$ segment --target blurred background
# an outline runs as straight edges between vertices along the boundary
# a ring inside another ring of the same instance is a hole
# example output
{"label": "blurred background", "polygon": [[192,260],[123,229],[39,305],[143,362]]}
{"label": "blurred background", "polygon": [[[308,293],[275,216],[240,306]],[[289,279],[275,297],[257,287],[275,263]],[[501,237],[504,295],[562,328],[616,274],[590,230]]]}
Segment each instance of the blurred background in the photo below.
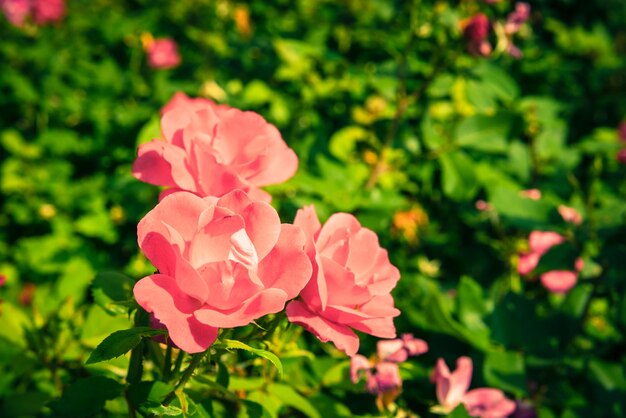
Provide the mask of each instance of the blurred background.
{"label": "blurred background", "polygon": [[[400,406],[426,417],[436,398],[428,376],[437,358],[473,357],[474,384],[500,388],[542,417],[587,417],[626,416],[626,228],[626,27],[626,1],[533,0],[526,4],[507,0],[430,1],[344,0],[234,2],[226,0],[0,0],[0,162],[0,416],[45,416],[51,413],[44,405],[60,395],[62,386],[91,373],[83,364],[91,349],[111,332],[131,325],[128,318],[100,309],[88,287],[98,271],[120,271],[137,280],[155,270],[136,248],[136,223],[156,203],[159,189],[132,178],[131,169],[138,144],[159,137],[159,109],[178,91],[259,113],[276,126],[301,159],[297,175],[285,184],[268,188],[284,222],[291,222],[297,208],[314,203],[322,219],[337,211],[354,213],[363,224],[376,231],[403,277],[393,295],[403,314],[395,321],[399,332],[410,332],[428,341],[431,351],[407,366]],[[320,384],[313,393],[333,394],[326,417],[376,414],[373,398],[336,377],[321,378],[341,356],[304,335],[302,345],[315,352],[319,359],[303,366]],[[533,272],[520,267],[531,231],[554,231],[565,237],[565,243],[546,255]],[[541,282],[543,272],[570,270],[578,257],[584,266],[575,272],[576,284],[564,292]],[[374,349],[375,339],[363,339],[361,351],[368,356]],[[281,416],[301,416],[287,408]],[[101,416],[115,416],[115,405]]]}

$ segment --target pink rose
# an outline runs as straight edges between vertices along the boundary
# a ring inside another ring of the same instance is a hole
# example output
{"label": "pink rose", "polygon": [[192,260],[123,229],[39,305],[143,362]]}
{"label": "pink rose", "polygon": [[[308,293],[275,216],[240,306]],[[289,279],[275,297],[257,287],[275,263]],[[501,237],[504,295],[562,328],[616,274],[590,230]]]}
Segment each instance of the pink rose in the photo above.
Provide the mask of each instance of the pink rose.
{"label": "pink rose", "polygon": [[147,47],[148,62],[149,66],[155,69],[170,69],[176,67],[180,64],[181,60],[176,42],[169,38],[162,38],[151,41]]}
{"label": "pink rose", "polygon": [[554,270],[542,274],[540,278],[542,285],[549,291],[555,293],[566,293],[577,283],[577,273],[572,271],[564,270]]}
{"label": "pink rose", "polygon": [[352,383],[356,384],[359,381],[362,374],[361,372],[365,371],[368,378],[371,373],[370,371],[372,366],[369,360],[365,356],[357,354],[351,358],[350,363],[350,374]]}
{"label": "pink rose", "polygon": [[38,24],[44,24],[48,22],[55,22],[60,21],[63,17],[65,13],[65,0],[35,0],[33,5],[34,11],[34,21]]}
{"label": "pink rose", "polygon": [[298,211],[293,224],[303,229],[308,239],[306,250],[313,264],[313,273],[310,281],[301,294],[301,300],[290,302],[287,308],[287,314],[290,321],[303,326],[323,342],[330,341],[350,356],[356,355],[359,345],[359,340],[352,328],[381,338],[392,338],[396,335],[393,318],[401,313],[394,306],[394,300],[390,293],[401,276],[398,269],[389,262],[387,251],[380,247],[375,233],[367,228],[363,228],[355,217],[349,214],[341,213],[332,215],[322,228],[313,205]]}
{"label": "pink rose", "polygon": [[471,383],[472,371],[473,366],[472,361],[469,357],[461,357],[457,359],[457,367],[455,371],[451,372],[443,359],[439,357],[432,376],[432,380],[436,385],[436,394],[438,402],[442,406],[444,411],[448,413],[455,409],[462,401]]}
{"label": "pink rose", "polygon": [[381,340],[377,342],[377,355],[380,360],[391,362],[402,362],[407,361],[408,357],[422,354],[428,351],[428,344],[423,340],[415,338],[410,334],[403,334],[401,338],[390,340]]}
{"label": "pink rose", "polygon": [[258,114],[218,105],[206,99],[189,99],[178,93],[167,106],[160,122],[164,140],[154,140],[139,147],[138,156],[133,165],[133,175],[141,181],[170,188],[166,193],[181,190],[189,191],[201,196],[221,196],[235,189],[241,189],[248,193],[253,200],[271,201],[271,196],[258,187],[283,182],[293,176],[298,166],[297,156],[283,141],[279,132],[274,126],[268,123]]}
{"label": "pink rose", "polygon": [[277,213],[268,203],[252,201],[244,192],[236,190],[218,199],[214,197],[202,198],[190,193],[180,192],[167,196],[141,220],[138,226],[138,242],[142,251],[159,272],[142,279],[134,286],[134,295],[140,305],[167,328],[172,342],[185,351],[192,353],[206,350],[216,338],[218,328],[243,326],[264,315],[281,311],[288,300],[297,296],[311,276],[311,264],[304,250],[305,237],[300,229],[292,225],[281,224]]}
{"label": "pink rose", "polygon": [[469,391],[465,396],[463,402],[468,413],[471,417],[488,418],[505,418],[512,414],[516,408],[516,403],[509,399],[507,399],[502,391],[494,388],[480,388]]}
{"label": "pink rose", "polygon": [[459,404],[463,403],[470,416],[482,418],[504,418],[513,413],[516,407],[515,402],[507,399],[502,391],[491,388],[479,388],[468,391],[471,381],[473,364],[469,357],[460,357],[457,361],[457,369],[451,373],[444,360],[440,358],[433,372],[432,380],[436,383],[437,398],[443,412],[449,413],[456,408]]}
{"label": "pink rose", "polygon": [[576,209],[563,205],[559,205],[558,210],[559,213],[565,221],[571,223],[575,225],[580,225],[582,222],[582,217],[580,213]]}
{"label": "pink rose", "polygon": [[30,13],[30,0],[0,0],[0,7],[5,16],[10,23],[15,26],[21,27]]}

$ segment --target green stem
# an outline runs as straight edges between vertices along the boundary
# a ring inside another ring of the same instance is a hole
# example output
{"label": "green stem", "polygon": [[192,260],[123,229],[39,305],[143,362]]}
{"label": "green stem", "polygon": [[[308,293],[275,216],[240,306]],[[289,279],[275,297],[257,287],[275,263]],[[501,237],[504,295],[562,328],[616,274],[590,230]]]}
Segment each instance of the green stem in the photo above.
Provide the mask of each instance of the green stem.
{"label": "green stem", "polygon": [[126,379],[128,383],[135,383],[140,382],[143,371],[143,364],[142,360],[145,341],[141,341],[132,351],[131,354],[128,371]]}
{"label": "green stem", "polygon": [[172,365],[172,347],[169,343],[167,345],[164,362],[162,372],[163,380],[165,381],[169,380],[172,370],[171,371]]}
{"label": "green stem", "polygon": [[185,356],[185,352],[181,350],[180,350],[175,362],[173,373],[173,376],[178,376],[180,372],[180,367],[181,369],[182,362]]}
{"label": "green stem", "polygon": [[176,385],[174,389],[164,400],[163,405],[168,405],[176,396],[176,392],[184,386],[189,380],[192,376],[194,371],[200,364],[204,357],[209,351],[208,350],[204,352],[192,355],[192,359],[190,364],[184,372],[180,380]]}

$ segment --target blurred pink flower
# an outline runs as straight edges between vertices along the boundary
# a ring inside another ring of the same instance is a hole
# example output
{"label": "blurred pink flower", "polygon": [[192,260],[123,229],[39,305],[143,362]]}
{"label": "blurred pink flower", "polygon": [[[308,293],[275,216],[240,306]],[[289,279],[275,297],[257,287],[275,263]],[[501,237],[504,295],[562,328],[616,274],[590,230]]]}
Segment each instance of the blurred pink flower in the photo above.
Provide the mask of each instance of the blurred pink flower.
{"label": "blurred pink flower", "polygon": [[487,202],[486,201],[481,199],[476,201],[475,204],[476,209],[480,211],[488,211],[493,209],[492,205]]}
{"label": "blurred pink flower", "polygon": [[519,274],[526,275],[533,271],[539,263],[541,256],[548,252],[551,248],[564,242],[564,237],[557,233],[549,231],[532,231],[529,236],[529,252],[521,255],[517,267]]}
{"label": "blurred pink flower", "polygon": [[262,316],[283,310],[286,302],[298,295],[311,276],[311,264],[304,250],[305,234],[293,225],[281,224],[276,210],[266,203],[252,201],[243,191],[237,190],[220,197],[202,198],[187,192],[177,192],[166,197],[138,223],[138,243],[143,253],[157,269],[157,273],[139,280],[133,289],[137,303],[167,327],[172,342],[185,351],[192,353],[205,351],[216,338],[218,328],[229,328],[243,326]]}
{"label": "blurred pink flower", "polygon": [[525,2],[516,2],[514,11],[509,14],[506,22],[504,26],[505,32],[509,35],[513,34],[519,31],[521,27],[529,18],[531,9],[529,4]]}
{"label": "blurred pink flower", "polygon": [[422,354],[428,352],[428,344],[423,340],[414,338],[412,334],[403,334],[400,339],[386,340],[381,340],[377,342],[377,354],[379,359],[383,361],[394,362],[402,362],[407,361],[408,357]]}
{"label": "blurred pink flower", "polygon": [[359,339],[352,328],[381,338],[394,338],[396,334],[393,318],[401,313],[394,306],[394,300],[390,292],[395,286],[400,277],[398,269],[390,263],[387,251],[380,247],[376,233],[362,226],[354,216],[346,213],[338,213],[331,216],[322,227],[313,205],[299,210],[296,215],[294,225],[303,229],[308,239],[306,250],[313,265],[313,273],[309,282],[301,293],[301,300],[291,301],[287,307],[287,316],[290,321],[303,326],[323,342],[332,341],[335,346],[350,356],[354,356],[358,351]]}
{"label": "blurred pink flower", "polygon": [[580,225],[582,222],[582,217],[580,213],[576,209],[563,205],[559,205],[558,210],[559,213],[565,221],[571,223],[575,225]]}
{"label": "blurred pink flower", "polygon": [[0,275],[0,287],[1,287],[5,285],[7,280],[5,275],[1,274]]}
{"label": "blurred pink flower", "polygon": [[490,31],[491,25],[488,18],[485,14],[479,13],[470,18],[465,25],[463,32],[465,38],[466,38],[468,51],[472,54],[482,56],[487,56],[491,53],[492,47],[487,39]]}
{"label": "blurred pink flower", "polygon": [[27,17],[29,16],[31,7],[30,0],[0,0],[0,7],[5,16],[10,23],[15,26],[20,27],[23,25]]}
{"label": "blurred pink flower", "polygon": [[626,165],[626,148],[619,150],[616,155],[616,159],[618,162],[619,163],[623,165]]}
{"label": "blurred pink flower", "polygon": [[460,357],[457,361],[457,369],[451,373],[443,359],[439,358],[433,373],[432,379],[436,385],[437,398],[443,412],[447,414],[456,408],[459,404],[463,403],[470,416],[481,418],[504,418],[513,413],[516,407],[516,403],[508,399],[501,390],[492,388],[479,388],[468,391],[471,382],[472,372],[472,360],[468,357]]}
{"label": "blurred pink flower", "polygon": [[369,360],[363,355],[357,354],[351,358],[350,363],[350,374],[352,383],[357,383],[360,379],[362,371],[365,371],[367,376],[369,377],[372,366]]}
{"label": "blurred pink flower", "polygon": [[527,190],[523,190],[519,192],[520,196],[528,198],[534,200],[538,200],[540,199],[542,195],[540,190],[538,189],[529,189]]}
{"label": "blurred pink flower", "polygon": [[65,0],[35,0],[33,5],[34,11],[34,21],[38,24],[43,24],[49,22],[56,22],[62,19],[65,13]]}
{"label": "blurred pink flower", "polygon": [[176,67],[180,64],[181,60],[176,42],[169,38],[162,38],[158,39],[155,39],[147,45],[148,65],[155,69],[170,69]]}
{"label": "blurred pink flower", "polygon": [[140,145],[137,158],[133,165],[133,175],[140,180],[169,188],[162,195],[182,190],[190,191],[200,196],[221,196],[235,189],[243,190],[254,200],[271,201],[271,196],[259,187],[283,182],[294,175],[298,165],[298,158],[283,140],[278,129],[254,112],[246,112],[218,104],[206,99],[190,99],[179,92],[165,107],[161,120],[163,140],[159,139]]}
{"label": "blurred pink flower", "polygon": [[512,414],[516,408],[516,403],[509,399],[507,399],[502,391],[494,388],[480,388],[469,391],[465,396],[463,402],[468,413],[471,417],[486,418],[505,418]]}
{"label": "blurred pink flower", "polygon": [[581,272],[584,268],[585,264],[583,259],[579,257],[575,261],[575,268],[577,272]]}
{"label": "blurred pink flower", "polygon": [[402,387],[402,381],[397,363],[383,361],[376,364],[375,369],[375,373],[369,375],[366,385],[368,391],[373,394],[379,394],[393,391]]}
{"label": "blurred pink flower", "polygon": [[566,293],[577,283],[577,273],[572,271],[562,270],[554,270],[542,274],[540,278],[542,285],[549,291],[555,293]]}
{"label": "blurred pink flower", "polygon": [[451,372],[443,359],[439,358],[436,365],[431,379],[436,385],[436,394],[439,405],[443,407],[444,412],[448,413],[455,409],[463,400],[466,393],[469,388],[471,381],[473,367],[471,358],[467,357],[461,357],[457,359],[457,367],[455,371]]}

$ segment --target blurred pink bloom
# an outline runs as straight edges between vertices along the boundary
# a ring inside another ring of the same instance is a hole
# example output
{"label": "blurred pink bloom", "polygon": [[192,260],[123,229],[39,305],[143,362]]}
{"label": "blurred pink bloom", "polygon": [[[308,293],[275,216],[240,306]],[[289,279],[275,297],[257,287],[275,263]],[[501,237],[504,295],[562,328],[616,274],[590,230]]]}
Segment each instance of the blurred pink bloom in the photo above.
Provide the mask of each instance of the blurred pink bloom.
{"label": "blurred pink bloom", "polygon": [[463,402],[469,415],[473,417],[484,418],[505,418],[512,414],[516,408],[516,404],[514,401],[507,399],[502,391],[494,388],[480,388],[469,391],[465,396]]}
{"label": "blurred pink bloom", "polygon": [[294,225],[303,229],[307,237],[306,251],[313,265],[313,273],[309,282],[301,293],[301,300],[290,302],[287,308],[287,315],[290,321],[303,326],[323,342],[332,341],[336,347],[353,357],[358,352],[359,340],[353,329],[382,338],[394,338],[396,334],[393,318],[401,313],[394,306],[394,301],[390,292],[395,286],[400,277],[398,269],[390,263],[387,252],[380,247],[376,233],[362,226],[354,216],[346,213],[338,213],[331,216],[322,227],[313,205],[299,210],[296,215]]}
{"label": "blurred pink bloom", "polygon": [[176,67],[180,64],[181,60],[176,42],[169,38],[162,38],[158,39],[154,39],[147,47],[148,61],[149,66],[155,69],[170,69]]}
{"label": "blurred pink bloom", "polygon": [[375,394],[379,394],[392,391],[401,388],[402,384],[399,368],[397,363],[383,361],[376,364],[376,373],[372,375],[369,375],[366,386],[369,392]]}
{"label": "blurred pink bloom", "polygon": [[555,293],[566,293],[577,283],[577,273],[572,271],[562,270],[554,270],[542,274],[540,278],[542,285],[549,291]]}
{"label": "blurred pink bloom", "polygon": [[575,261],[575,267],[576,271],[581,272],[584,268],[585,264],[583,259],[579,257]]}
{"label": "blurred pink bloom", "polygon": [[30,13],[30,0],[0,0],[0,7],[5,16],[10,23],[15,26],[21,27]]}
{"label": "blurred pink bloom", "polygon": [[515,5],[515,10],[507,16],[507,20],[504,27],[505,32],[510,35],[518,32],[522,25],[529,19],[530,15],[530,4],[523,2],[517,2]]}
{"label": "blurred pink bloom", "polygon": [[532,231],[529,236],[529,252],[521,255],[520,256],[517,267],[519,274],[526,275],[530,273],[535,269],[539,262],[541,257],[551,248],[564,242],[564,237],[557,233],[549,231]]}
{"label": "blurred pink bloom", "polygon": [[575,209],[561,204],[558,208],[559,213],[565,221],[571,223],[575,225],[580,225],[582,222],[582,217],[580,213]]}
{"label": "blurred pink bloom", "polygon": [[510,41],[509,41],[506,48],[506,53],[511,57],[515,59],[520,59],[524,56],[523,55],[522,51],[515,45]]}
{"label": "blurred pink bloom", "polygon": [[543,255],[549,251],[552,247],[560,244],[564,242],[565,238],[561,235],[555,232],[547,231],[532,231],[529,236],[529,247],[531,252]]}
{"label": "blurred pink bloom", "polygon": [[482,418],[504,418],[513,413],[516,406],[514,402],[506,398],[501,390],[490,388],[479,388],[468,391],[471,382],[472,372],[472,360],[468,357],[460,357],[457,361],[457,369],[451,373],[443,359],[439,358],[431,379],[436,383],[437,399],[444,413],[449,413],[456,408],[459,404],[463,403],[470,416]]}
{"label": "blurred pink bloom", "polygon": [[439,403],[443,408],[447,414],[453,410],[462,402],[471,382],[472,372],[472,360],[468,357],[461,357],[457,359],[457,367],[455,371],[451,372],[443,359],[439,358],[436,365],[431,379],[436,385],[436,394]]}
{"label": "blurred pink bloom", "polygon": [[617,152],[616,156],[616,160],[621,164],[626,165],[626,147],[625,149],[621,149]]}
{"label": "blurred pink bloom", "polygon": [[1,287],[5,285],[7,280],[5,275],[1,274],[0,275],[0,287]]}
{"label": "blurred pink bloom", "polygon": [[527,190],[523,190],[519,192],[520,196],[528,198],[534,200],[538,200],[540,199],[542,195],[540,190],[538,189],[529,189]]}
{"label": "blurred pink bloom", "polygon": [[463,31],[464,36],[467,42],[467,48],[470,53],[475,55],[486,56],[490,54],[492,49],[490,44],[487,39],[490,31],[491,25],[488,18],[485,14],[479,13],[469,19]]}
{"label": "blurred pink bloom", "polygon": [[283,310],[286,302],[298,295],[311,276],[311,264],[304,250],[305,234],[293,225],[281,224],[276,210],[266,203],[252,201],[243,191],[237,190],[220,197],[201,198],[191,193],[179,192],[167,196],[140,221],[138,227],[138,243],[143,253],[159,272],[138,281],[133,290],[137,303],[167,327],[172,342],[185,351],[194,353],[206,350],[216,338],[218,328],[229,328],[243,326],[262,316]]}
{"label": "blurred pink bloom", "polygon": [[618,137],[622,142],[626,142],[626,121],[623,122],[622,121],[618,127]]}
{"label": "blurred pink bloom", "polygon": [[150,142],[140,145],[137,158],[133,165],[133,175],[140,180],[157,185],[169,187],[162,195],[181,190],[189,191],[201,196],[221,196],[235,189],[243,190],[254,200],[271,201],[271,196],[259,187],[283,182],[293,176],[298,167],[298,158],[283,140],[278,130],[255,112],[246,112],[218,104],[206,99],[189,99],[180,92],[165,106],[161,121],[163,140],[156,139]]}
{"label": "blurred pink bloom", "polygon": [[34,0],[34,21],[38,24],[43,24],[49,22],[56,22],[62,19],[65,13],[65,0]]}
{"label": "blurred pink bloom", "polygon": [[380,360],[391,362],[402,362],[407,361],[408,357],[422,354],[428,351],[428,344],[423,340],[415,338],[410,334],[403,334],[400,339],[386,340],[380,340],[377,344],[377,355]]}
{"label": "blurred pink bloom", "polygon": [[360,379],[362,371],[366,371],[366,375],[369,377],[372,366],[369,360],[363,355],[357,354],[351,358],[350,363],[350,374],[352,383],[357,383]]}
{"label": "blurred pink bloom", "polygon": [[475,206],[477,210],[482,211],[488,211],[493,209],[492,205],[487,202],[484,200],[478,200],[475,202]]}
{"label": "blurred pink bloom", "polygon": [[517,268],[519,274],[526,275],[532,272],[536,268],[538,264],[540,259],[540,255],[536,253],[528,253],[520,255]]}

